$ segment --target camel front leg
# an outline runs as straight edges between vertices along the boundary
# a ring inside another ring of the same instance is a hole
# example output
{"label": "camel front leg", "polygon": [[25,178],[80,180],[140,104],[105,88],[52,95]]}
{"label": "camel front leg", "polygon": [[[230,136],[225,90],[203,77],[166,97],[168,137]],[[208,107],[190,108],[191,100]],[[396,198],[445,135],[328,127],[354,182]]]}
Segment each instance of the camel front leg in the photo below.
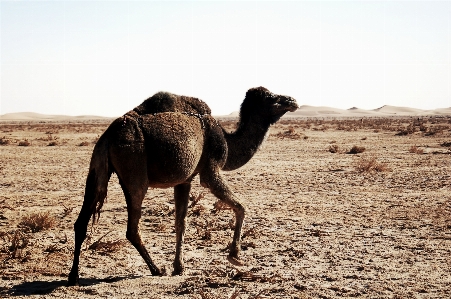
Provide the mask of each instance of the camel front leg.
{"label": "camel front leg", "polygon": [[191,183],[184,183],[174,187],[175,209],[175,220],[176,242],[176,250],[175,259],[173,265],[174,269],[172,275],[181,275],[184,270],[184,264],[183,247],[185,228],[186,223],[185,220],[187,213],[189,198],[189,194],[191,187]]}
{"label": "camel front leg", "polygon": [[235,229],[232,243],[230,247],[230,252],[228,258],[229,262],[235,265],[240,266],[245,265],[239,258],[239,254],[241,247],[241,233],[242,227],[244,223],[245,213],[245,208],[241,204],[238,199],[233,193],[227,185],[224,179],[220,175],[219,173],[214,173],[209,175],[201,175],[200,179],[203,186],[209,188],[214,195],[223,202],[227,205],[234,211],[236,219],[235,225]]}

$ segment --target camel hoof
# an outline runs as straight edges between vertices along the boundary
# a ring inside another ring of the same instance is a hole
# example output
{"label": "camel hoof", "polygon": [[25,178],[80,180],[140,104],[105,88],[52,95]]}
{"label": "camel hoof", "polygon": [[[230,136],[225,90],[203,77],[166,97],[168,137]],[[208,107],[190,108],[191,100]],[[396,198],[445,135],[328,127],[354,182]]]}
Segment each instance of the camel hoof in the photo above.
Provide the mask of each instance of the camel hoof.
{"label": "camel hoof", "polygon": [[179,269],[177,270],[175,270],[172,272],[172,276],[182,276],[184,272],[184,271],[182,268],[181,270]]}
{"label": "camel hoof", "polygon": [[165,272],[163,271],[161,271],[158,269],[154,270],[151,271],[152,276],[164,276]]}
{"label": "camel hoof", "polygon": [[246,264],[241,260],[237,257],[231,256],[229,255],[227,258],[228,261],[232,264],[236,266],[245,266]]}

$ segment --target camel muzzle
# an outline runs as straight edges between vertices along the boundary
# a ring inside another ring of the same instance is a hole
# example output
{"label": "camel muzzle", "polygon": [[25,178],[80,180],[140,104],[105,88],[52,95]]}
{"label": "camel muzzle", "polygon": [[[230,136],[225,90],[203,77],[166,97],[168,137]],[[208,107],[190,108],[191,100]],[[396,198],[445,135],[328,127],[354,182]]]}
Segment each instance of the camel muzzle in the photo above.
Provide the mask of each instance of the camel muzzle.
{"label": "camel muzzle", "polygon": [[295,99],[291,97],[287,96],[280,96],[279,103],[280,104],[284,106],[285,106],[288,111],[292,112],[296,111],[299,107]]}

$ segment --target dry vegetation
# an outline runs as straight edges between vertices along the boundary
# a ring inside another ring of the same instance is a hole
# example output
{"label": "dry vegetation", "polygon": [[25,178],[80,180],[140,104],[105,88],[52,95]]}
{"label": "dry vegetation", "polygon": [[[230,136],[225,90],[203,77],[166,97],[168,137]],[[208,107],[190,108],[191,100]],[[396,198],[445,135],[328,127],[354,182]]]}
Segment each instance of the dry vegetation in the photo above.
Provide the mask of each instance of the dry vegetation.
{"label": "dry vegetation", "polygon": [[362,153],[364,152],[366,148],[361,146],[356,146],[354,145],[349,151],[348,153],[351,154],[357,154]]}
{"label": "dry vegetation", "polygon": [[358,162],[356,166],[356,170],[359,172],[378,172],[389,171],[390,169],[387,165],[386,163],[382,163],[378,161],[375,157],[371,157],[367,158],[361,158]]}
{"label": "dry vegetation", "polygon": [[30,230],[33,234],[34,233],[51,228],[55,225],[55,217],[51,216],[49,212],[36,212],[38,213],[33,213],[29,215],[22,217],[22,219],[19,223],[18,226],[26,230]]}
{"label": "dry vegetation", "polygon": [[[451,117],[446,117],[408,118],[318,119],[284,119],[271,128],[269,137],[259,153],[243,169],[223,174],[248,210],[242,240],[242,256],[247,262],[247,266],[235,267],[226,261],[227,249],[233,233],[233,212],[225,207],[195,181],[193,185],[187,220],[185,255],[186,273],[182,276],[170,276],[175,249],[174,208],[171,189],[150,189],[143,204],[141,223],[142,236],[152,257],[168,274],[161,277],[152,277],[140,256],[125,238],[127,215],[124,198],[116,176],[112,177],[106,202],[98,224],[89,227],[88,237],[81,254],[81,287],[64,287],[71,263],[73,246],[73,225],[82,204],[86,173],[93,146],[108,125],[108,121],[58,122],[22,122],[0,123],[0,297],[26,298],[32,295],[43,295],[47,298],[95,298],[104,297],[127,298],[254,299],[261,298],[451,298],[451,196],[449,191],[451,179]],[[229,130],[235,129],[236,119],[223,119],[222,124]],[[27,146],[18,146],[26,141]]]}

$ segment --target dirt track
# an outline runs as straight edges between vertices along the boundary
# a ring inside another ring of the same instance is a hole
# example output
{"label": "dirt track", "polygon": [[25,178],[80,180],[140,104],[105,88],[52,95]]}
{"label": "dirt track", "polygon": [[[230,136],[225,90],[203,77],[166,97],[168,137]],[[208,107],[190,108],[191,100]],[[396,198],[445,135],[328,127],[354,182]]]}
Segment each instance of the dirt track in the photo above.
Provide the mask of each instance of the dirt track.
{"label": "dirt track", "polygon": [[[239,269],[226,262],[227,246],[232,239],[233,215],[231,211],[214,208],[215,198],[207,193],[189,212],[185,244],[185,260],[186,272],[183,276],[170,276],[175,249],[174,219],[171,189],[150,189],[144,202],[141,224],[142,237],[156,264],[165,269],[168,275],[154,278],[137,252],[125,239],[126,219],[125,201],[115,175],[110,181],[108,198],[98,224],[94,226],[81,259],[81,287],[64,287],[72,260],[73,240],[72,227],[81,206],[88,165],[94,142],[107,126],[108,121],[86,121],[75,123],[0,123],[0,166],[0,297],[26,298],[34,294],[44,294],[46,298],[102,297],[129,298],[133,296],[148,298],[327,298],[349,297],[372,298],[451,298],[451,148],[451,118],[426,119],[422,125],[409,130],[412,119],[401,119],[336,121],[312,120],[284,121],[271,128],[271,135],[258,154],[244,168],[223,174],[248,210],[243,233],[242,256],[249,264]],[[24,216],[48,210],[55,223],[51,228],[33,233],[20,224]],[[382,171],[358,171],[358,167],[373,159],[373,163],[380,163]],[[365,152],[355,155],[346,153],[354,145],[365,147]],[[196,179],[192,192],[196,196],[205,192]],[[86,249],[96,241],[105,247],[96,250]],[[338,153],[331,153],[328,148],[334,145],[338,146]],[[26,139],[30,142],[30,146],[17,146]],[[14,236],[19,243],[13,244]]]}

